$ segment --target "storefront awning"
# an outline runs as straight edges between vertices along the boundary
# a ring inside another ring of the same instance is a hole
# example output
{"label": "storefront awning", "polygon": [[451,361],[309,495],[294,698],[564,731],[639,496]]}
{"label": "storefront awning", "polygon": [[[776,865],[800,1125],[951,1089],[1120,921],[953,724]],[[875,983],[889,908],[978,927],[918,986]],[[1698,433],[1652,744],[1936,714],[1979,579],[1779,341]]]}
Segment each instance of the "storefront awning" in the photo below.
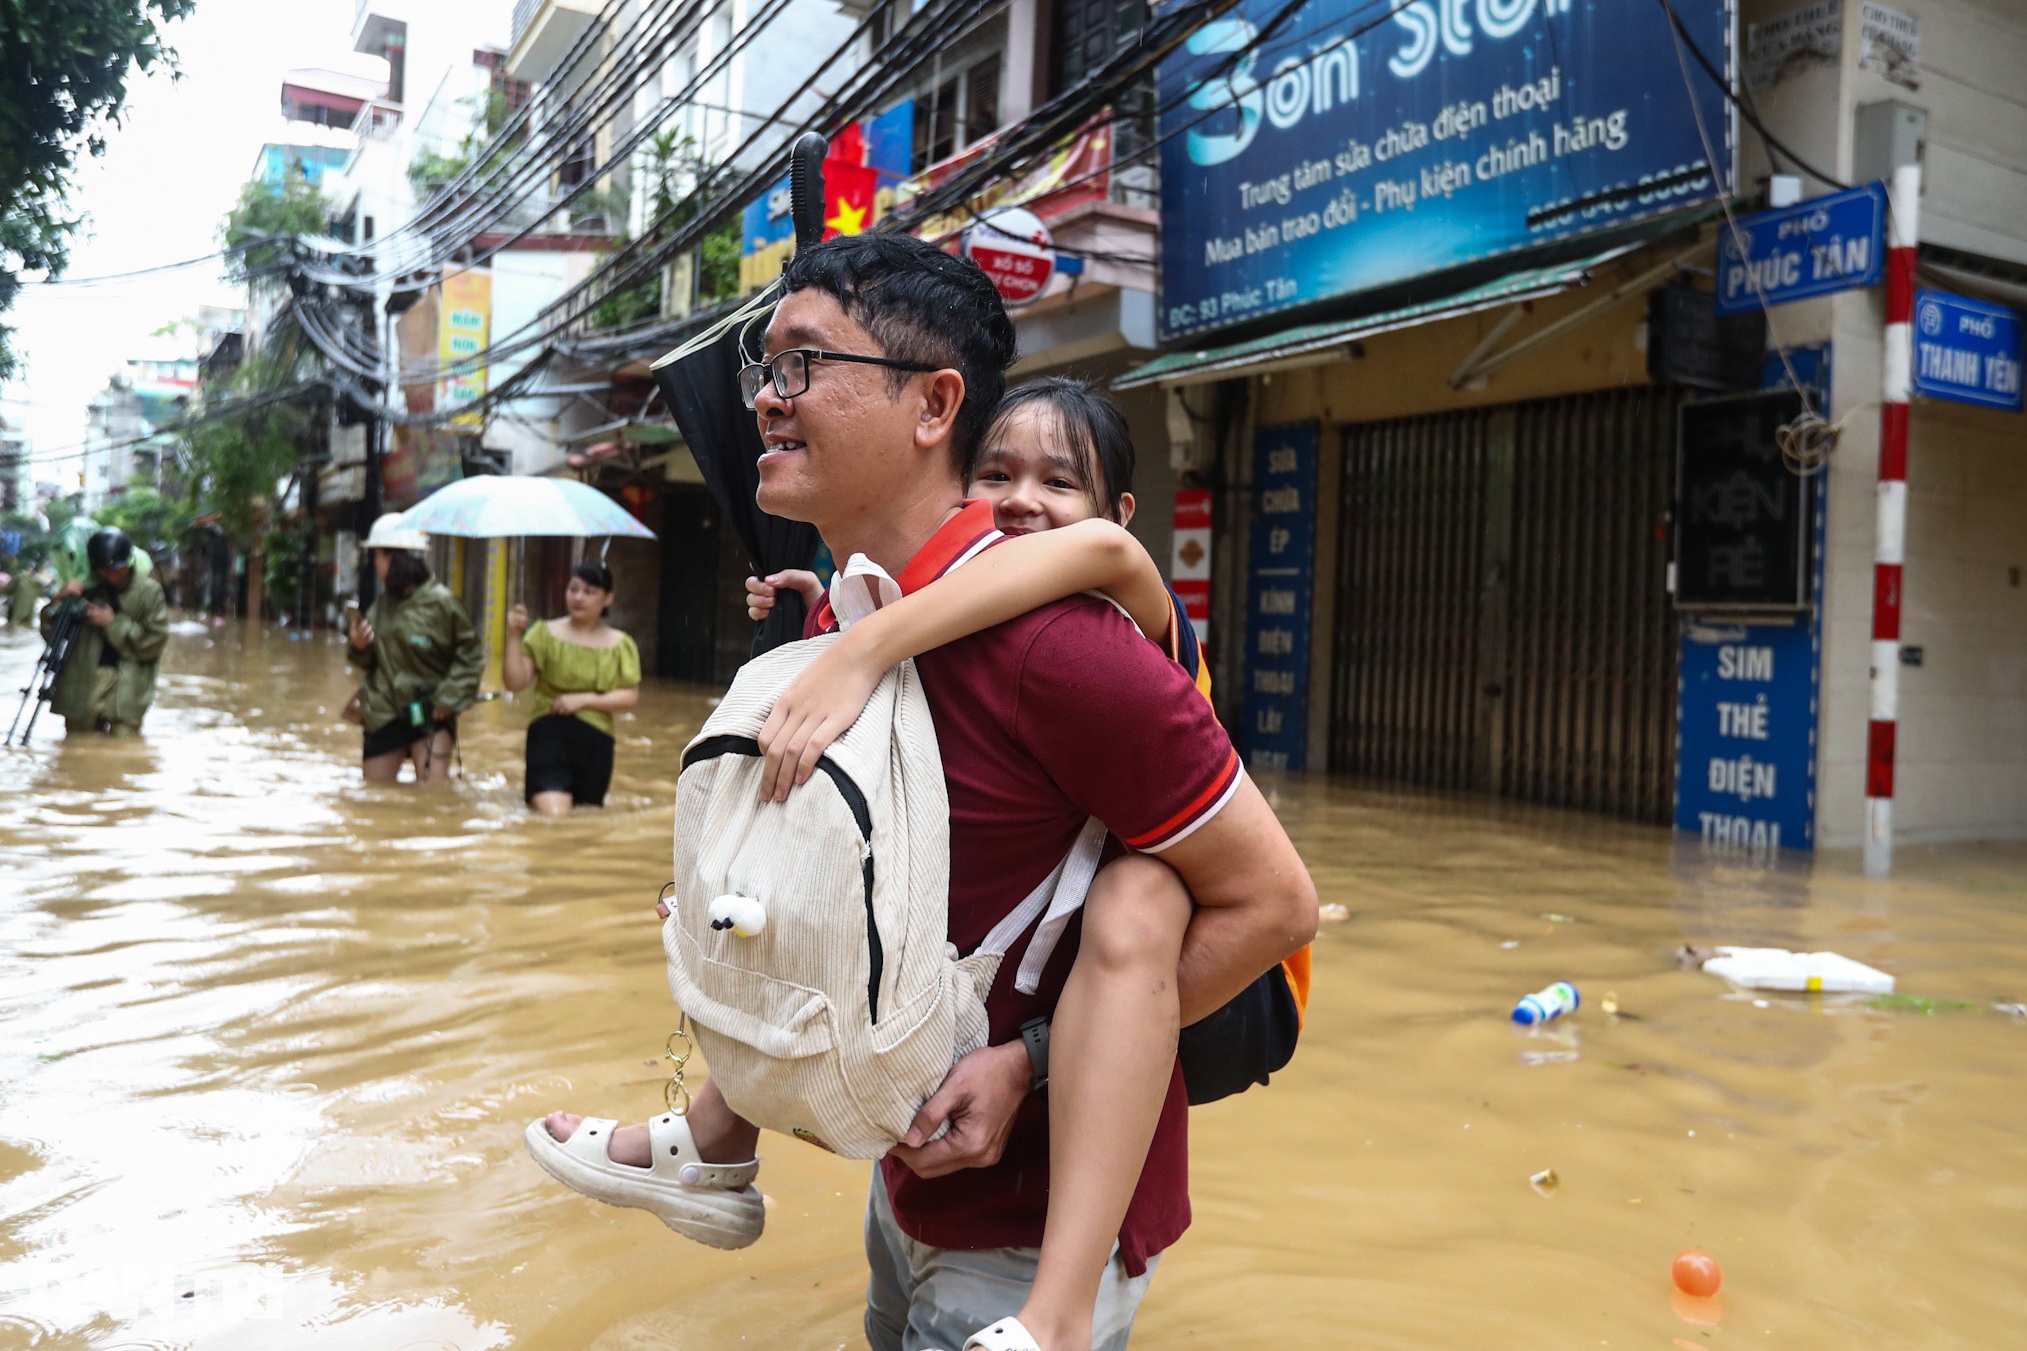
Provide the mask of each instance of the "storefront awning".
{"label": "storefront awning", "polygon": [[1363,338],[1551,295],[1589,283],[1593,270],[1644,247],[1658,237],[1704,218],[1704,211],[1667,217],[1631,235],[1619,231],[1611,243],[1592,254],[1549,265],[1520,269],[1468,288],[1384,312],[1293,327],[1272,334],[1222,347],[1170,352],[1132,370],[1112,382],[1112,389],[1121,391],[1154,384],[1182,386],[1264,372],[1285,365],[1311,365],[1323,354]]}

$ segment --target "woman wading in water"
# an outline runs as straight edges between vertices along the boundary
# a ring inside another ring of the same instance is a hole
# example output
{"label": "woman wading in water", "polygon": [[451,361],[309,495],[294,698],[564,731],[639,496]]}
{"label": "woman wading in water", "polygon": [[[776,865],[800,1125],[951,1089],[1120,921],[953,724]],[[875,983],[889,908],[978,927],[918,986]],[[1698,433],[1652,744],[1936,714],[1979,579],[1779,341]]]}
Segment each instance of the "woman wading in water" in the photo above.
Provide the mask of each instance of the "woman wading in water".
{"label": "woman wading in water", "polygon": [[603,563],[584,562],[575,567],[566,592],[566,617],[532,624],[526,605],[516,605],[508,617],[503,673],[507,689],[517,693],[533,685],[533,709],[526,742],[525,798],[535,811],[546,816],[565,816],[576,806],[603,806],[614,764],[615,726],[612,714],[637,707],[641,669],[637,646],[628,634],[603,622],[613,598],[613,575]]}

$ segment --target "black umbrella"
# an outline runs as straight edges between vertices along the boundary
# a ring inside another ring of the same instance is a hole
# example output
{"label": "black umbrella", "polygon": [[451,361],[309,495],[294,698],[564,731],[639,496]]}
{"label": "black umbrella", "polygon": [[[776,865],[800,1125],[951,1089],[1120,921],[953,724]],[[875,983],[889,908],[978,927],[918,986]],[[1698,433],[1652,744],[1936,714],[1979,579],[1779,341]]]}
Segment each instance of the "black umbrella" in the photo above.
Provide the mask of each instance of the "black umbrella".
{"label": "black umbrella", "polygon": [[[758,459],[763,450],[754,414],[742,405],[736,373],[749,357],[739,346],[754,306],[750,305],[713,340],[653,369],[657,384],[718,505],[735,528],[756,575],[764,576],[785,569],[810,567],[820,540],[814,527],[767,514],[756,503]],[[824,195],[821,164],[827,143],[813,132],[799,139],[791,155],[791,200],[798,248],[821,240]],[[801,595],[786,591],[755,635],[753,656],[800,637],[805,615]]]}

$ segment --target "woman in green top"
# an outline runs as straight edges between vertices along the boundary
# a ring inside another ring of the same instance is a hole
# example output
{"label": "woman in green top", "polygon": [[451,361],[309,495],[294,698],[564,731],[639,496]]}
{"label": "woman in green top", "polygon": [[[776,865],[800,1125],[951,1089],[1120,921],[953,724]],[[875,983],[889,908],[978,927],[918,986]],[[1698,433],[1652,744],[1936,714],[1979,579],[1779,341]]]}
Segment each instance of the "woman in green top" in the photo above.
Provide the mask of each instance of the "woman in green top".
{"label": "woman in green top", "polygon": [[428,545],[424,534],[400,528],[398,514],[390,513],[377,520],[362,547],[370,552],[382,591],[366,614],[351,614],[347,660],[365,673],[359,696],[363,729],[362,774],[368,782],[394,782],[405,760],[415,763],[417,783],[442,783],[448,779],[457,715],[475,702],[484,665],[484,649],[462,601],[432,577],[420,551]]}
{"label": "woman in green top", "polygon": [[575,805],[602,806],[611,778],[614,754],[614,713],[634,709],[638,703],[641,665],[633,638],[603,621],[612,601],[613,577],[602,563],[584,562],[575,567],[566,592],[567,617],[531,624],[527,607],[517,604],[508,616],[503,676],[508,690],[518,692],[533,684],[532,715],[527,734],[525,798],[537,813],[552,816],[567,815]]}

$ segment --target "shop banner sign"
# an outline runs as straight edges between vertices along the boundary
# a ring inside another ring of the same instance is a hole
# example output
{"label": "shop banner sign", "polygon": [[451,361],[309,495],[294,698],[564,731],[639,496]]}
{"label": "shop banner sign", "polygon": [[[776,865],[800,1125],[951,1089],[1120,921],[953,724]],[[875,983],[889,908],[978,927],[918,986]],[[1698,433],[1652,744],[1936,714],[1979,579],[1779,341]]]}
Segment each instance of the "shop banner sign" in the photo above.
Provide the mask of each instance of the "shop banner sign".
{"label": "shop banner sign", "polygon": [[2013,309],[1938,290],[1918,288],[1914,310],[1914,391],[1920,395],[2016,412],[2023,410],[2021,317]]}
{"label": "shop banner sign", "polygon": [[1886,201],[1884,187],[1872,182],[1782,208],[1751,215],[1720,229],[1716,286],[1716,310],[1720,315],[1878,285],[1884,278]]}
{"label": "shop banner sign", "polygon": [[1245,659],[1244,728],[1240,739],[1248,765],[1257,771],[1305,769],[1313,577],[1315,504],[1319,429],[1313,422],[1259,429],[1255,440],[1254,483],[1255,508],[1250,547]]}
{"label": "shop banner sign", "polygon": [[[489,345],[492,309],[492,273],[484,270],[447,271],[441,285],[438,361],[447,368],[475,357]],[[439,382],[438,405],[449,410],[473,409],[453,416],[450,425],[476,431],[483,429],[485,417],[476,407],[485,397],[488,387],[489,367],[481,366],[448,376]]]}
{"label": "shop banner sign", "polygon": [[1681,642],[1675,811],[1676,829],[1698,834],[1705,844],[1761,855],[1779,849],[1813,849],[1819,658],[1814,625],[1806,620],[1789,625],[1684,623]]}
{"label": "shop banner sign", "polygon": [[[1162,223],[1160,328],[1164,341],[1356,293],[1714,199],[1733,180],[1733,114],[1717,83],[1695,70],[1693,103],[1683,84],[1667,13],[1661,5],[1623,0],[1422,0],[1391,9],[1309,0],[1263,44],[1258,35],[1282,8],[1281,0],[1246,0],[1198,30],[1160,67]],[[1732,69],[1734,18],[1727,0],[1671,0],[1692,38],[1722,71]],[[1719,165],[1710,166],[1696,120],[1699,114]]]}

